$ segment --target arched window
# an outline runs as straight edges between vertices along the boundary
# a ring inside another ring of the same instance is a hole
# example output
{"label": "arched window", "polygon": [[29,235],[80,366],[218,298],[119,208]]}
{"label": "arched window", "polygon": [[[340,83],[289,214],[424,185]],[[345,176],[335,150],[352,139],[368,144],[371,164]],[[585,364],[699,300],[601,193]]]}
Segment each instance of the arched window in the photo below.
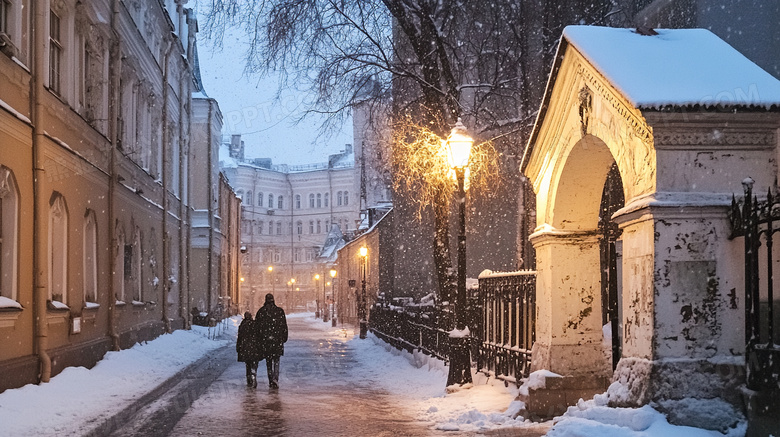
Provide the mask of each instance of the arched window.
{"label": "arched window", "polygon": [[301,207],[301,198],[300,194],[296,194],[295,197],[295,207],[296,209],[300,209]]}
{"label": "arched window", "polygon": [[326,209],[329,205],[329,193],[325,193],[324,196],[324,207],[326,207]]}
{"label": "arched window", "polygon": [[97,303],[97,229],[95,215],[93,210],[87,210],[85,215],[83,241],[83,285],[84,301],[90,303]]}
{"label": "arched window", "polygon": [[17,297],[18,246],[19,220],[19,195],[14,175],[8,168],[0,165],[0,296],[16,301]]}
{"label": "arched window", "polygon": [[281,195],[279,195],[277,201],[277,209],[283,209],[283,196]]}
{"label": "arched window", "polygon": [[313,220],[309,222],[309,233],[312,234],[314,233],[314,222]]}
{"label": "arched window", "polygon": [[303,225],[302,221],[298,221],[296,224],[296,228],[297,232],[298,235],[302,235],[303,231]]}
{"label": "arched window", "polygon": [[273,209],[274,205],[274,195],[270,193],[268,195],[268,207],[269,209]]}
{"label": "arched window", "polygon": [[349,195],[348,191],[344,191],[344,204],[345,206],[349,205]]}
{"label": "arched window", "polygon": [[343,195],[342,191],[338,191],[337,194],[337,206],[342,206],[343,204]]}
{"label": "arched window", "polygon": [[258,235],[262,235],[263,234],[264,222],[259,220],[257,230]]}
{"label": "arched window", "polygon": [[282,222],[280,221],[276,223],[276,234],[278,235],[282,235]]}
{"label": "arched window", "polygon": [[309,197],[309,206],[310,208],[314,208],[315,206],[315,196],[314,194],[310,194]]}
{"label": "arched window", "polygon": [[317,208],[321,208],[322,206],[322,195],[321,193],[317,193],[316,198],[316,202]]}
{"label": "arched window", "polygon": [[142,281],[141,266],[142,268],[142,237],[140,229],[136,228],[134,235],[134,240],[132,246],[132,261],[130,265],[131,270],[129,279],[132,285],[134,303],[139,303],[143,302]]}
{"label": "arched window", "polygon": [[125,239],[124,232],[122,232],[121,228],[117,227],[117,239],[116,254],[114,266],[114,273],[113,277],[115,292],[115,301],[124,303],[125,297],[124,289],[125,257]]}
{"label": "arched window", "polygon": [[261,207],[264,205],[263,201],[263,197],[264,197],[262,192],[259,192],[257,198],[257,205]]}
{"label": "arched window", "polygon": [[55,192],[52,196],[50,201],[49,220],[49,249],[48,253],[49,263],[49,300],[67,304],[67,276],[68,214],[66,204],[64,199],[59,193]]}
{"label": "arched window", "polygon": [[253,196],[253,192],[250,190],[246,192],[245,201],[246,199],[247,206],[252,206],[253,204],[254,199]]}
{"label": "arched window", "polygon": [[325,232],[327,233],[330,231],[329,222],[330,224],[329,220],[326,220],[325,223]]}
{"label": "arched window", "polygon": [[322,232],[321,227],[321,220],[317,220],[316,223],[316,230],[318,234]]}

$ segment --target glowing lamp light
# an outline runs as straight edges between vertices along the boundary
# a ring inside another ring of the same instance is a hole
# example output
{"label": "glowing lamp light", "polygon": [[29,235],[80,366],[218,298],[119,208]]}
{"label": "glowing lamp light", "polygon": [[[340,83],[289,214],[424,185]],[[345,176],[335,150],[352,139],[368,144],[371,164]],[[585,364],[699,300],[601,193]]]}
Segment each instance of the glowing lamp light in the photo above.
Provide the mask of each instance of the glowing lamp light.
{"label": "glowing lamp light", "polygon": [[268,269],[269,272],[272,272],[273,270],[273,266],[269,266]]}
{"label": "glowing lamp light", "polygon": [[337,273],[338,272],[334,269],[332,269],[331,268],[330,273],[331,278],[335,278],[335,277]]}
{"label": "glowing lamp light", "polygon": [[359,252],[360,256],[362,257],[366,257],[368,252],[367,248],[365,247],[360,247]]}
{"label": "glowing lamp light", "polygon": [[245,278],[244,277],[240,277],[240,282],[244,282],[245,280]]}
{"label": "glowing lamp light", "polygon": [[295,278],[291,278],[290,282],[293,284],[296,282]]}
{"label": "glowing lamp light", "polygon": [[316,280],[320,280],[320,276],[319,274],[315,274],[314,279]]}
{"label": "glowing lamp light", "polygon": [[457,121],[445,143],[447,148],[449,163],[450,167],[455,168],[464,168],[468,166],[471,149],[474,141],[459,117]]}

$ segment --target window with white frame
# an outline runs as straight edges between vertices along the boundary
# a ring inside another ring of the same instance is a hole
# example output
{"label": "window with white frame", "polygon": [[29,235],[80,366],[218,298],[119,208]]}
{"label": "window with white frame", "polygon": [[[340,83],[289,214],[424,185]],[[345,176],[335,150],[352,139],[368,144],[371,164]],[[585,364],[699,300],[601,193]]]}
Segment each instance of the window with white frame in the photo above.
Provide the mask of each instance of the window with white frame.
{"label": "window with white frame", "polygon": [[308,249],[310,250],[306,250],[306,261],[309,262],[313,261],[314,257],[314,250],[312,249]]}
{"label": "window with white frame", "polygon": [[6,167],[0,165],[0,296],[13,300],[17,300],[18,243],[19,221],[19,196],[15,179],[13,173]]}
{"label": "window with white frame", "polygon": [[284,196],[280,195],[279,195],[277,199],[277,209],[283,209],[284,202],[283,204],[283,202]]}
{"label": "window with white frame", "polygon": [[338,191],[337,194],[337,206],[342,206],[343,204],[343,193],[342,191]]}
{"label": "window with white frame", "polygon": [[278,235],[282,235],[282,222],[280,221],[276,223],[276,234]]}
{"label": "window with white frame", "polygon": [[349,195],[348,191],[344,191],[344,205],[347,206],[349,205]]}
{"label": "window with white frame", "polygon": [[142,271],[142,238],[141,231],[136,228],[134,235],[134,241],[132,247],[132,252],[131,275],[130,279],[132,284],[133,296],[133,302],[143,302]]}
{"label": "window with white frame", "polygon": [[259,220],[257,230],[258,235],[262,235],[263,234],[264,222]]}
{"label": "window with white frame", "polygon": [[303,231],[303,225],[302,221],[297,221],[296,226],[297,235],[302,235]]}
{"label": "window with white frame", "polygon": [[66,204],[64,199],[60,194],[55,192],[50,200],[49,221],[49,249],[48,253],[49,265],[49,300],[67,304],[67,291],[68,287],[67,282],[67,265],[68,259],[67,255],[68,235],[68,216]]}
{"label": "window with white frame", "polygon": [[273,261],[274,263],[278,263],[281,262],[281,253],[279,250],[275,250],[273,256]]}
{"label": "window with white frame", "polygon": [[274,205],[274,198],[273,194],[269,193],[268,196],[268,208],[270,208],[272,209]]}
{"label": "window with white frame", "polygon": [[317,234],[320,234],[322,232],[321,227],[321,220],[317,220],[316,223],[316,228]]}
{"label": "window with white frame", "polygon": [[63,50],[61,28],[61,19],[59,15],[53,11],[50,11],[49,47],[49,86],[50,90],[57,94],[61,94],[61,84],[62,66]]}
{"label": "window with white frame", "polygon": [[310,208],[314,208],[315,206],[315,196],[313,193],[309,195],[309,206]]}
{"label": "window with white frame", "polygon": [[309,234],[314,234],[314,222],[312,219],[309,223]]}
{"label": "window with white frame", "polygon": [[300,194],[296,194],[295,197],[295,207],[296,209],[300,209],[301,207],[301,198]]}
{"label": "window with white frame", "polygon": [[95,215],[93,210],[87,210],[85,217],[83,240],[83,289],[85,302],[92,303],[97,303],[97,297],[97,229]]}
{"label": "window with white frame", "polygon": [[324,196],[324,207],[326,207],[326,209],[329,205],[329,193],[325,193]]}
{"label": "window with white frame", "polygon": [[124,286],[125,244],[125,239],[124,234],[121,230],[117,230],[117,245],[115,249],[116,254],[114,262],[113,277],[115,292],[115,298],[117,302],[124,302],[125,297]]}
{"label": "window with white frame", "polygon": [[321,193],[317,193],[316,198],[316,202],[317,208],[321,208],[322,206],[322,195]]}
{"label": "window with white frame", "polygon": [[296,262],[300,262],[300,251],[299,249],[295,249],[294,252],[294,256],[293,261]]}
{"label": "window with white frame", "polygon": [[264,205],[263,201],[264,195],[263,197],[263,192],[259,192],[258,195],[257,201],[257,205],[261,207]]}
{"label": "window with white frame", "polygon": [[245,198],[248,206],[252,206],[253,204],[253,193],[250,189],[249,191],[247,191]]}

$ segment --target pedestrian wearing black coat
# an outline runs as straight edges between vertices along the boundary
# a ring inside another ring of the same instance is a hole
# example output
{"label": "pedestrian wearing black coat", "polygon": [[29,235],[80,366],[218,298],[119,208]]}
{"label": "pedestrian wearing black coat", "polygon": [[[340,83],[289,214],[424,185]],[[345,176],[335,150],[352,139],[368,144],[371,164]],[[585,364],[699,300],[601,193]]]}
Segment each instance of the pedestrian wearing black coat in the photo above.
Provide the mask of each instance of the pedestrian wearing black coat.
{"label": "pedestrian wearing black coat", "polygon": [[255,322],[253,321],[251,312],[245,311],[244,318],[239,326],[236,348],[239,362],[245,362],[246,368],[247,385],[251,387],[256,387],[256,375],[259,361],[263,360],[259,342],[256,335],[256,331]]}
{"label": "pedestrian wearing black coat", "polygon": [[257,311],[255,325],[256,335],[261,347],[261,353],[266,361],[269,384],[270,387],[274,389],[278,388],[280,358],[284,353],[284,344],[288,338],[288,329],[286,321],[286,316],[283,309],[275,305],[274,296],[270,293],[265,296],[265,304]]}

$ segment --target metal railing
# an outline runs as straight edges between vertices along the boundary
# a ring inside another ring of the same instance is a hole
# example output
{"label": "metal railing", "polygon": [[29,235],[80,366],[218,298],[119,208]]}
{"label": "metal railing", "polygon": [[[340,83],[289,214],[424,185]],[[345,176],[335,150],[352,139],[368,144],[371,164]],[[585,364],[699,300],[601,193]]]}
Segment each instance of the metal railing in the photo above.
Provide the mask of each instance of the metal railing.
{"label": "metal railing", "polygon": [[[747,375],[747,387],[752,390],[760,390],[766,388],[776,389],[780,384],[780,350],[777,329],[778,305],[774,298],[773,269],[773,235],[780,230],[780,202],[776,187],[774,193],[769,189],[765,200],[759,201],[753,194],[753,180],[748,178],[743,181],[744,196],[739,202],[734,197],[729,215],[731,223],[731,239],[739,237],[744,238],[745,270],[745,332]],[[761,273],[766,275],[762,286]],[[762,242],[764,247],[763,256],[761,252]]]}
{"label": "metal railing", "polygon": [[471,333],[481,341],[477,362],[479,370],[500,379],[518,384],[521,379],[529,376],[531,357],[531,350],[535,337],[535,320],[536,274],[532,271],[522,271],[518,272],[482,274],[479,279],[479,303],[482,325],[480,330]]}
{"label": "metal railing", "polygon": [[369,327],[376,336],[397,348],[411,352],[417,350],[443,360],[448,360],[449,354],[449,330],[441,327],[447,327],[451,324],[449,314],[432,306],[416,306],[412,305],[398,306],[377,303],[371,308],[370,313]]}

